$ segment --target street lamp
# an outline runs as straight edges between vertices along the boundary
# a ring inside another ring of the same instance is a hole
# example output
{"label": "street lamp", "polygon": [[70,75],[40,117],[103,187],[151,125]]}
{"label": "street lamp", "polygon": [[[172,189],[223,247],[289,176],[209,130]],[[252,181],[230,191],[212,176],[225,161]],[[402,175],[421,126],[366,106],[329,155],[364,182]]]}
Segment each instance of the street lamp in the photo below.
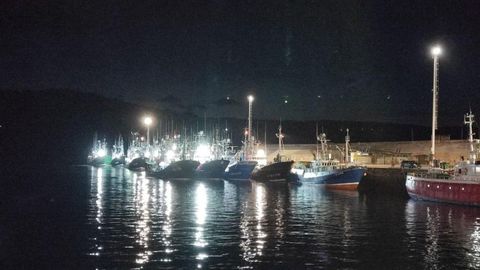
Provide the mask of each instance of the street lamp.
{"label": "street lamp", "polygon": [[433,85],[432,90],[433,94],[432,103],[432,144],[431,148],[432,160],[432,165],[435,165],[435,132],[437,128],[438,124],[437,118],[438,110],[438,68],[439,64],[438,61],[438,57],[441,55],[442,51],[441,47],[437,45],[438,46],[434,46],[431,50],[431,53],[433,57]]}
{"label": "street lamp", "polygon": [[149,146],[150,141],[149,132],[150,126],[153,122],[153,118],[150,116],[145,116],[143,119],[143,123],[146,125],[147,129],[147,143]]}
{"label": "street lamp", "polygon": [[255,98],[251,95],[249,95],[248,98],[249,105],[248,112],[248,124],[247,143],[247,154],[249,157],[251,150],[251,138],[252,120],[252,103],[254,99]]}

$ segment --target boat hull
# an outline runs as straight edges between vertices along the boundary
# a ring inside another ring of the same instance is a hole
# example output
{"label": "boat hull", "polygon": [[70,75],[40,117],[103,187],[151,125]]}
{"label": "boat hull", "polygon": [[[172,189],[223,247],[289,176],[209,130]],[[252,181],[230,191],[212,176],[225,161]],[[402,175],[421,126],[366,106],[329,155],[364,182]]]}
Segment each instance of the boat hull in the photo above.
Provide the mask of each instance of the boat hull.
{"label": "boat hull", "polygon": [[224,179],[232,181],[246,181],[250,179],[252,173],[256,167],[258,162],[254,161],[240,161],[228,166],[224,173]]}
{"label": "boat hull", "polygon": [[352,190],[356,190],[359,184],[365,173],[365,168],[359,167],[351,167],[343,169],[337,169],[330,172],[323,172],[316,175],[300,175],[299,178],[302,183],[312,183],[324,185],[326,187],[331,189]]}
{"label": "boat hull", "polygon": [[101,167],[105,165],[106,165],[106,158],[104,157],[98,157],[94,158],[89,158],[88,163],[90,165],[96,167]]}
{"label": "boat hull", "polygon": [[117,166],[125,164],[125,159],[124,157],[122,158],[116,158],[112,159],[111,164],[111,166]]}
{"label": "boat hull", "polygon": [[190,180],[194,178],[195,170],[201,164],[197,161],[191,160],[183,160],[177,161],[172,163],[162,170],[157,172],[150,171],[147,175],[162,179],[175,180]]}
{"label": "boat hull", "polygon": [[288,161],[286,162],[279,162],[268,165],[263,167],[257,171],[252,174],[251,179],[255,181],[261,182],[278,183],[297,182],[299,177],[295,174],[291,173],[292,166],[294,161]]}
{"label": "boat hull", "polygon": [[128,164],[127,168],[132,171],[144,171],[148,170],[149,166],[149,165],[146,159],[144,158],[135,158]]}
{"label": "boat hull", "polygon": [[446,179],[425,178],[411,175],[407,175],[406,184],[406,189],[410,197],[417,200],[431,201],[449,203],[465,205],[480,206],[480,183],[470,181],[466,181]]}
{"label": "boat hull", "polygon": [[195,178],[200,179],[222,179],[224,178],[225,170],[230,162],[227,160],[213,160],[200,165],[196,168],[195,173]]}

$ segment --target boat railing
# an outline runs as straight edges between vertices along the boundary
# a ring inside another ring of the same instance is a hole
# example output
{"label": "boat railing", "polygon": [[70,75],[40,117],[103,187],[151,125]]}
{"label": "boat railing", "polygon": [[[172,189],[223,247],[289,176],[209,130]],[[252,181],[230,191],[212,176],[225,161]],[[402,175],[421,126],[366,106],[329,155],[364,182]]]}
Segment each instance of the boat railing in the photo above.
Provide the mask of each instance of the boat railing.
{"label": "boat railing", "polygon": [[444,179],[442,180],[450,179],[451,177],[451,175],[443,173],[437,173],[419,172],[409,172],[408,175],[421,178],[427,178]]}

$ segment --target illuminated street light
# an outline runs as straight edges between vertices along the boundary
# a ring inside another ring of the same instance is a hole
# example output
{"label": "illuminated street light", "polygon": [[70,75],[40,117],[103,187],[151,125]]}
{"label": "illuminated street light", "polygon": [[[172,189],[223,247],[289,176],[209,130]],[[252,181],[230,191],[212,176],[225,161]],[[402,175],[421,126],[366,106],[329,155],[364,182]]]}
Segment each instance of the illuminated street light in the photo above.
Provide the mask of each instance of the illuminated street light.
{"label": "illuminated street light", "polygon": [[434,57],[439,55],[443,52],[442,51],[441,47],[437,46],[436,46],[432,48],[431,52]]}
{"label": "illuminated street light", "polygon": [[147,128],[147,143],[149,146],[150,142],[149,131],[150,127],[153,122],[153,118],[150,116],[146,116],[143,118],[143,122],[146,126]]}
{"label": "illuminated street light", "polygon": [[433,85],[432,90],[433,94],[432,109],[432,139],[431,137],[432,143],[431,149],[432,161],[432,165],[435,165],[435,132],[437,128],[438,124],[437,116],[438,112],[438,67],[439,65],[438,58],[442,51],[441,47],[437,46],[436,46],[431,49],[431,53],[433,57]]}
{"label": "illuminated street light", "polygon": [[250,157],[251,145],[251,138],[252,120],[252,103],[254,99],[255,98],[251,95],[249,95],[248,98],[249,105],[248,112],[248,119],[247,142],[247,146],[246,144],[247,149],[246,154],[247,152],[247,157]]}

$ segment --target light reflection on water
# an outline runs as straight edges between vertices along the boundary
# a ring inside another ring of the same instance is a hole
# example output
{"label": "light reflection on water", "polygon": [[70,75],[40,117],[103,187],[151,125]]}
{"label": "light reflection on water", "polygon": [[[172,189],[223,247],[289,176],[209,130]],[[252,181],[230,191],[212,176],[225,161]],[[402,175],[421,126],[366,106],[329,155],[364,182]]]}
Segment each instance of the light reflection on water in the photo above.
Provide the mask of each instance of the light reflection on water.
{"label": "light reflection on water", "polygon": [[299,187],[271,186],[262,184],[197,181],[185,182],[166,181],[145,177],[145,173],[133,173],[122,169],[106,168],[90,169],[90,193],[87,225],[90,233],[88,254],[95,268],[200,268],[204,269],[215,268],[237,269],[278,267],[279,268],[374,268],[380,265],[391,265],[405,269],[480,268],[480,209],[476,208],[420,202],[409,200],[361,195],[356,192],[334,192],[322,189],[314,185],[304,185]]}
{"label": "light reflection on water", "polygon": [[198,255],[197,253],[196,259],[199,261],[196,267],[201,269],[202,265],[201,261],[208,257],[204,250],[204,249],[208,244],[205,239],[204,232],[205,228],[204,227],[207,215],[207,211],[206,210],[208,201],[207,198],[207,192],[204,182],[197,185],[195,192],[195,215],[196,219],[195,221],[196,225],[195,240],[194,245],[197,249]]}
{"label": "light reflection on water", "polygon": [[149,203],[150,199],[150,191],[154,190],[150,188],[150,184],[149,186],[150,179],[145,178],[145,173],[143,172],[141,173],[133,175],[133,181],[135,189],[135,195],[134,199],[135,203],[136,215],[138,219],[135,225],[138,236],[136,241],[140,247],[139,253],[137,254],[136,264],[145,264],[149,259],[153,252],[149,249],[150,219],[150,207]]}

